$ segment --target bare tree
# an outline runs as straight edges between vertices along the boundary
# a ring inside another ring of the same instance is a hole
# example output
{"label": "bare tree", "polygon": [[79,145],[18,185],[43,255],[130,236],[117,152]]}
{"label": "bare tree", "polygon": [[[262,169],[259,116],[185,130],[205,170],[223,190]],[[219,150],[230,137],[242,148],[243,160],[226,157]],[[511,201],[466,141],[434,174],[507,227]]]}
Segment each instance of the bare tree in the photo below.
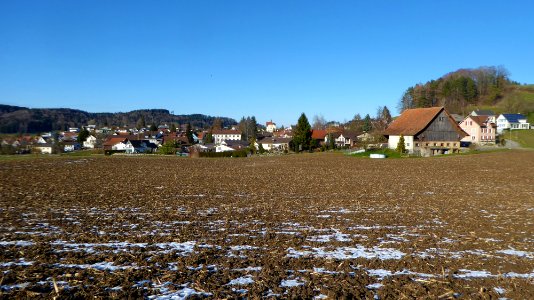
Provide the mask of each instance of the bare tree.
{"label": "bare tree", "polygon": [[322,130],[326,129],[326,126],[327,122],[323,116],[321,115],[314,115],[312,129],[317,130]]}

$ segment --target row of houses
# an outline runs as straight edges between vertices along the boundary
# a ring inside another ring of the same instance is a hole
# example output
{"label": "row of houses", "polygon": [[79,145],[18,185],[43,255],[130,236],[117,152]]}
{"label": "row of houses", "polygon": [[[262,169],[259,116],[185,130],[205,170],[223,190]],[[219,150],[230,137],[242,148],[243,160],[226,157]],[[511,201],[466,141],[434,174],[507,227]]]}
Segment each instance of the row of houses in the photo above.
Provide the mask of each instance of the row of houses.
{"label": "row of houses", "polygon": [[384,134],[388,139],[388,147],[395,150],[402,136],[404,140],[405,148],[409,153],[427,156],[459,152],[463,142],[478,144],[495,144],[497,135],[502,134],[504,130],[521,130],[530,129],[530,125],[527,121],[526,117],[520,114],[503,114],[496,116],[492,111],[475,111],[459,122],[442,107],[407,109],[389,125]]}

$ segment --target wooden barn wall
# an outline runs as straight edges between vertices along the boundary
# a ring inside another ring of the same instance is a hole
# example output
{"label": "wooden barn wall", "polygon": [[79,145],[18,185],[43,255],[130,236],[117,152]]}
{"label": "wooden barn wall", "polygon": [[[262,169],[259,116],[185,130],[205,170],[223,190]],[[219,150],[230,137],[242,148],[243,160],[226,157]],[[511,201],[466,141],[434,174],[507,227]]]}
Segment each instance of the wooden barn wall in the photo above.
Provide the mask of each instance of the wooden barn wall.
{"label": "wooden barn wall", "polygon": [[[423,132],[416,136],[416,139],[420,141],[458,141],[462,138],[455,129],[455,126],[445,112],[446,111],[442,111]],[[443,118],[442,122],[439,118]]]}

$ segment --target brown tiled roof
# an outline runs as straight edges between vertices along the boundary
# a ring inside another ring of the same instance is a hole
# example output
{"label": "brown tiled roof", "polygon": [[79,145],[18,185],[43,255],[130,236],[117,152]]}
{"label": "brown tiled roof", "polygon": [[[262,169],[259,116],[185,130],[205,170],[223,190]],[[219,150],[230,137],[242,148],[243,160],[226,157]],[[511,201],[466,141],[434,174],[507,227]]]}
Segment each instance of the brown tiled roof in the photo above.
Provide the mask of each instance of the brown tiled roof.
{"label": "brown tiled roof", "polygon": [[482,115],[478,115],[480,116],[470,116],[471,119],[480,126],[483,126],[486,121],[487,121],[488,117],[489,116]]}
{"label": "brown tiled roof", "polygon": [[114,136],[107,138],[103,145],[104,146],[112,146],[121,142],[123,142],[128,139],[124,137],[117,137]]}
{"label": "brown tiled roof", "polygon": [[[423,108],[407,109],[397,118],[389,126],[384,133],[384,135],[397,135],[414,136],[425,129],[444,108],[445,107],[433,107],[429,108]],[[454,125],[459,134],[465,135],[465,133],[457,124],[455,120],[451,117],[449,113],[445,110],[450,120]]]}
{"label": "brown tiled roof", "polygon": [[327,130],[312,130],[312,139],[323,140],[324,140],[326,135],[327,135]]}
{"label": "brown tiled roof", "polygon": [[213,130],[212,134],[241,134],[241,131],[233,130],[226,130],[222,129],[224,130]]}

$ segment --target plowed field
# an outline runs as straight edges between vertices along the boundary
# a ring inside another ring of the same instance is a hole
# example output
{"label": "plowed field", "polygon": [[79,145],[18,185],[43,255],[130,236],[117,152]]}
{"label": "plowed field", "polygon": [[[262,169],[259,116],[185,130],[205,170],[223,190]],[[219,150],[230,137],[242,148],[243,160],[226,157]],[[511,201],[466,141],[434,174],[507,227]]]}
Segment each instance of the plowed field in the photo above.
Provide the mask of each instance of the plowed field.
{"label": "plowed field", "polygon": [[115,157],[55,158],[0,162],[0,298],[52,297],[181,299],[186,298],[378,298],[382,299],[435,298],[526,299],[534,296],[534,151],[517,151],[433,158],[372,160],[333,154],[310,154],[275,157],[232,159],[189,159],[169,157]]}

